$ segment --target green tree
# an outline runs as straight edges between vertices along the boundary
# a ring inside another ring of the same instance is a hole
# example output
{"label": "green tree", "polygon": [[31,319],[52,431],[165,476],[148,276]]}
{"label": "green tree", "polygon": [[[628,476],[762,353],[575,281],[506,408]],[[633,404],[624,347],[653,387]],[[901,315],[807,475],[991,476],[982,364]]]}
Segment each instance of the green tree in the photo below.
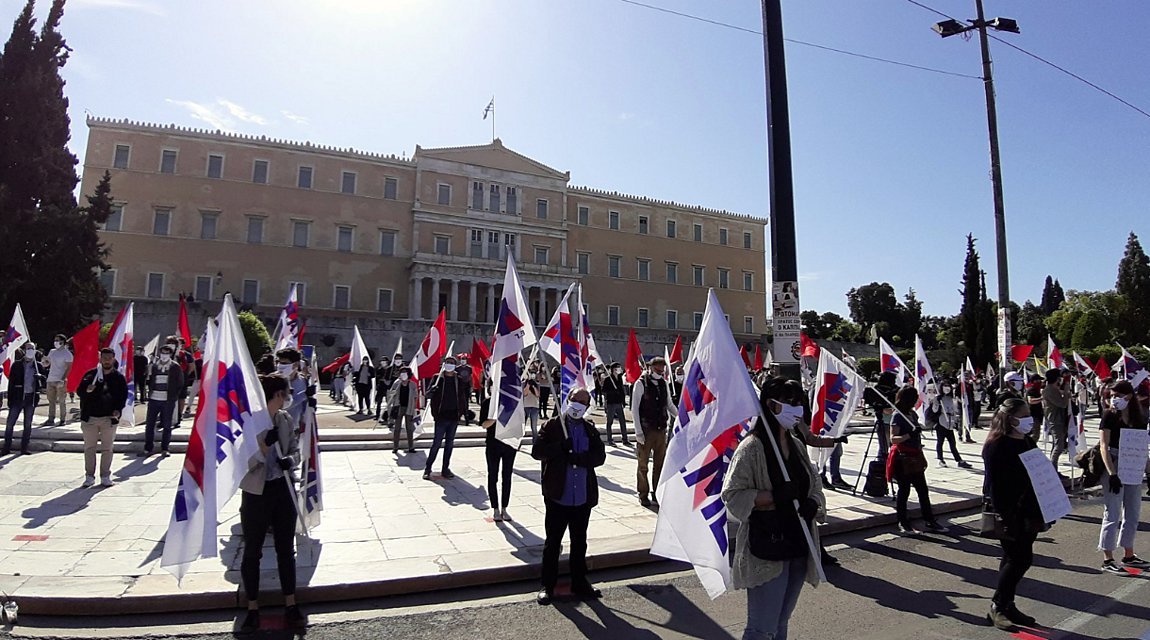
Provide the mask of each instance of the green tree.
{"label": "green tree", "polygon": [[904,298],[904,302],[901,306],[901,321],[903,334],[909,338],[919,333],[923,322],[922,306],[922,302],[917,299],[914,289],[910,288]]}
{"label": "green tree", "polygon": [[867,328],[879,322],[887,322],[896,331],[901,329],[899,304],[893,287],[888,283],[873,282],[850,290],[846,293],[851,320],[860,325]]}
{"label": "green tree", "polygon": [[89,207],[79,208],[75,199],[77,159],[68,148],[70,127],[61,69],[68,59],[68,49],[59,29],[65,0],[52,1],[42,27],[37,32],[33,0],[27,0],[0,55],[0,167],[0,222],[4,229],[0,242],[0,315],[10,314],[16,303],[20,302],[33,337],[43,341],[55,332],[69,333],[103,309],[106,297],[98,283],[97,269],[104,267],[104,253],[95,230],[105,202],[110,205],[110,186],[102,182],[103,191],[89,199]]}
{"label": "green tree", "polygon": [[1031,301],[1027,300],[1018,311],[1016,323],[1013,332],[1015,344],[1039,345],[1044,342],[1047,336],[1047,329],[1045,323],[1046,316],[1041,307],[1034,305]]}
{"label": "green tree", "polygon": [[1116,285],[1116,292],[1125,298],[1126,304],[1121,326],[1121,336],[1126,342],[1135,343],[1145,342],[1150,331],[1150,261],[1143,249],[1137,236],[1132,231],[1128,238],[1124,255],[1119,263]]}
{"label": "green tree", "polygon": [[265,324],[252,311],[243,311],[238,314],[238,320],[250,355],[254,361],[258,361],[264,354],[272,350],[273,344],[270,334]]}
{"label": "green tree", "polygon": [[[1117,331],[1126,303],[1124,298],[1113,291],[1079,291],[1071,290],[1058,309],[1045,322],[1046,329],[1051,332],[1062,346],[1081,351],[1092,349],[1102,343],[1110,342],[1117,338]],[[1089,312],[1096,316],[1085,324],[1080,334],[1078,328],[1083,316]]]}
{"label": "green tree", "polygon": [[1092,349],[1109,342],[1109,333],[1104,316],[1101,312],[1092,309],[1079,314],[1072,336],[1071,344],[1073,349]]}
{"label": "green tree", "polygon": [[975,367],[984,369],[987,362],[991,361],[997,349],[997,325],[993,303],[989,299],[986,292],[985,273],[980,267],[980,257],[976,247],[976,241],[972,234],[967,235],[967,250],[961,283],[962,304],[960,308],[958,334]]}

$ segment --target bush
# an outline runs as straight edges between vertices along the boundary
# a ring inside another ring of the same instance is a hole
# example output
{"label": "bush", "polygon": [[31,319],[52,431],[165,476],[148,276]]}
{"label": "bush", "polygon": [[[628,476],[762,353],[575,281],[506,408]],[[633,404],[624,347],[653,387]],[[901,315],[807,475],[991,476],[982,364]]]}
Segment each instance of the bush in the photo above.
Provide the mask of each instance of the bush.
{"label": "bush", "polygon": [[243,311],[238,314],[238,319],[250,355],[253,361],[257,361],[266,353],[272,351],[273,343],[266,326],[255,314],[249,311]]}
{"label": "bush", "polygon": [[858,373],[868,380],[871,380],[877,377],[880,371],[881,365],[879,358],[860,358],[858,361]]}

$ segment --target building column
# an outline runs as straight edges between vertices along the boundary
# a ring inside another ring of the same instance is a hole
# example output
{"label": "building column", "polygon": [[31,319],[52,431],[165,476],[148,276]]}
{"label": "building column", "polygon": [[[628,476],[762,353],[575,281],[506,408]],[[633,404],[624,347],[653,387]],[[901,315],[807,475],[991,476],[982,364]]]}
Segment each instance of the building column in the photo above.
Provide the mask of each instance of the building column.
{"label": "building column", "polygon": [[434,277],[432,283],[432,296],[431,317],[436,320],[441,309],[440,302],[440,280],[438,277]]}
{"label": "building column", "polygon": [[418,320],[424,319],[422,301],[423,281],[423,277],[413,277],[411,284],[411,290],[412,292],[410,305],[411,309],[410,318]]}
{"label": "building column", "polygon": [[487,282],[487,296],[485,308],[485,313],[482,321],[484,324],[493,322],[495,303],[495,282]]}
{"label": "building column", "polygon": [[470,282],[469,295],[469,318],[471,323],[477,322],[477,316],[478,316],[476,304],[477,304],[477,295],[478,283],[473,280]]}
{"label": "building column", "polygon": [[450,282],[450,289],[448,305],[448,319],[451,321],[458,321],[458,300],[459,296],[458,287],[459,281],[453,278]]}

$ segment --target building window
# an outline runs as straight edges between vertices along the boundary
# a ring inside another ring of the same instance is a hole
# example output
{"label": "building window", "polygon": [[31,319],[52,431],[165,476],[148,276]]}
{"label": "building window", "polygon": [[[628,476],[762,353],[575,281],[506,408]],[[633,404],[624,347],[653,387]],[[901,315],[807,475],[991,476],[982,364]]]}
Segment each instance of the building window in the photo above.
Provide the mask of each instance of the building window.
{"label": "building window", "polygon": [[614,230],[618,230],[620,227],[620,216],[619,212],[615,211],[609,211],[609,229]]}
{"label": "building window", "polygon": [[217,239],[218,224],[219,218],[219,212],[215,212],[201,211],[201,239],[209,240],[213,240]]}
{"label": "building window", "polygon": [[538,265],[547,265],[549,262],[549,247],[544,247],[536,246],[534,249],[534,262]]}
{"label": "building window", "polygon": [[387,230],[380,230],[380,256],[394,256],[395,254],[396,237],[397,235],[395,231]]}
{"label": "building window", "polygon": [[666,329],[678,329],[677,314],[677,310],[667,310],[666,315]]}
{"label": "building window", "polygon": [[583,206],[579,206],[577,209],[577,224],[584,226],[589,226],[589,207]]}
{"label": "building window", "polygon": [[618,256],[608,256],[609,266],[609,277],[616,278],[621,278],[620,267],[621,258]]}
{"label": "building window", "polygon": [[314,169],[309,166],[300,166],[298,170],[297,187],[305,189],[311,189],[313,185],[313,175]]}
{"label": "building window", "polygon": [[258,280],[250,279],[243,280],[242,293],[242,300],[245,305],[255,305],[259,304],[259,300],[260,284]]}
{"label": "building window", "polygon": [[744,291],[754,291],[754,276],[753,272],[743,272],[743,287]]}
{"label": "building window", "polygon": [[161,158],[160,172],[164,174],[175,174],[176,170],[177,158],[178,151],[174,150],[163,150]]}
{"label": "building window", "polygon": [[750,334],[754,333],[754,320],[753,316],[744,316],[744,325],[743,329],[744,333]]}
{"label": "building window", "polygon": [[549,203],[547,199],[537,199],[537,219],[547,219],[548,215],[548,205]]}
{"label": "building window", "polygon": [[695,331],[700,330],[703,320],[704,315],[703,312],[693,312],[693,327]]}
{"label": "building window", "polygon": [[333,307],[336,309],[350,309],[350,286],[344,285],[334,285],[333,290]]}
{"label": "building window", "polygon": [[170,234],[171,213],[171,209],[155,209],[154,213],[153,234],[155,235],[166,236]]}
{"label": "building window", "polygon": [[637,308],[637,314],[636,323],[638,327],[643,328],[649,328],[649,308]]}
{"label": "building window", "polygon": [[577,253],[577,272],[581,275],[588,275],[589,271],[590,253]]}
{"label": "building window", "polygon": [[518,215],[517,188],[515,187],[506,187],[506,213],[512,215]]}
{"label": "building window", "polygon": [[484,249],[484,231],[481,229],[471,229],[469,236],[469,251],[468,255],[473,258],[482,258]]}
{"label": "building window", "polygon": [[306,305],[306,283],[302,282],[288,282],[288,292],[294,284],[296,291],[297,303],[300,305]]}
{"label": "building window", "polygon": [[123,219],[123,205],[112,205],[109,215],[103,227],[104,231],[121,231]]}
{"label": "building window", "polygon": [[108,295],[112,295],[115,293],[116,273],[116,269],[107,269],[101,271],[99,275],[100,284]]}
{"label": "building window", "polygon": [[501,193],[499,185],[491,184],[490,186],[489,209],[494,212],[500,212],[501,208]]}
{"label": "building window", "polygon": [[398,179],[393,177],[385,177],[384,184],[384,199],[397,200],[398,184]]}
{"label": "building window", "polygon": [[704,286],[704,266],[693,265],[693,280],[694,286]]}
{"label": "building window", "polygon": [[249,216],[247,227],[247,242],[250,244],[262,244],[264,232],[264,218],[256,216]]}
{"label": "building window", "polygon": [[224,156],[217,154],[209,154],[207,165],[207,178],[219,179],[222,178],[222,174],[224,161]]}
{"label": "building window", "polygon": [[611,326],[618,326],[620,322],[619,313],[620,307],[613,305],[609,305],[607,308],[607,324]]}
{"label": "building window", "polygon": [[345,252],[351,252],[353,248],[353,227],[349,226],[337,226],[337,238],[336,247],[338,251]]}
{"label": "building window", "polygon": [[693,240],[696,242],[702,242],[703,238],[703,228],[702,224],[697,223],[693,225]]}
{"label": "building window", "polygon": [[346,171],[341,172],[341,193],[354,195],[356,192],[356,184],[357,176],[356,172]]}
{"label": "building window", "polygon": [[650,260],[646,259],[637,259],[637,265],[638,279],[644,281],[650,280]]}
{"label": "building window", "polygon": [[752,249],[752,234],[749,232],[743,232],[743,245],[745,249]]}
{"label": "building window", "polygon": [[669,262],[666,265],[666,281],[670,284],[677,284],[678,278],[678,264]]}
{"label": "building window", "polygon": [[501,248],[500,241],[501,237],[499,232],[495,231],[487,231],[486,256],[488,259],[497,260],[500,258],[501,253],[500,246]]}
{"label": "building window", "polygon": [[130,145],[115,145],[113,168],[120,169],[128,169],[130,156]]}
{"label": "building window", "polygon": [[164,293],[164,283],[165,277],[163,273],[148,273],[146,284],[146,296],[149,298],[162,298]]}
{"label": "building window", "polygon": [[252,182],[258,184],[268,184],[269,164],[268,160],[255,160],[253,163],[253,167]]}
{"label": "building window", "polygon": [[451,185],[440,183],[437,186],[437,204],[444,206],[450,206],[452,192]]}
{"label": "building window", "polygon": [[441,255],[450,255],[450,236],[440,235],[434,235],[434,253]]}
{"label": "building window", "polygon": [[499,256],[500,259],[506,259],[508,252],[515,256],[516,238],[516,234],[506,233],[503,236],[503,242],[502,251]]}
{"label": "building window", "polygon": [[393,291],[390,289],[377,289],[377,312],[393,312]]}
{"label": "building window", "polygon": [[729,279],[730,273],[729,269],[718,268],[719,284],[719,289],[729,289]]}
{"label": "building window", "polygon": [[305,248],[309,246],[310,227],[310,223],[305,221],[293,221],[293,247]]}
{"label": "building window", "polygon": [[638,231],[640,234],[647,235],[649,232],[649,220],[648,216],[638,216]]}
{"label": "building window", "polygon": [[724,228],[719,228],[719,245],[728,245],[728,229]]}
{"label": "building window", "polygon": [[206,302],[212,300],[213,288],[213,276],[196,276],[195,283],[194,295],[196,299],[201,302]]}
{"label": "building window", "polygon": [[666,234],[668,238],[676,238],[677,228],[676,221],[672,220],[668,220],[666,224]]}
{"label": "building window", "polygon": [[481,182],[474,181],[472,185],[472,199],[471,208],[475,210],[483,210],[484,198],[484,184]]}

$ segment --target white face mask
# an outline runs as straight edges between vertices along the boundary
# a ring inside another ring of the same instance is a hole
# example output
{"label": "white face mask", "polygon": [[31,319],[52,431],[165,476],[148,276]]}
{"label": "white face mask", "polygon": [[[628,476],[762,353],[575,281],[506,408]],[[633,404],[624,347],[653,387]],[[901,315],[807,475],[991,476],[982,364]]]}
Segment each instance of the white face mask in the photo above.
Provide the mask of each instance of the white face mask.
{"label": "white face mask", "polygon": [[1011,381],[1010,386],[1016,391],[1020,392],[1024,389],[1024,384],[1021,380]]}
{"label": "white face mask", "polygon": [[293,396],[289,390],[286,395],[282,408],[284,410],[288,410],[293,406],[294,400]]}
{"label": "white face mask", "polygon": [[1111,400],[1111,407],[1117,411],[1121,411],[1125,409],[1128,405],[1128,400],[1124,397],[1115,396]]}
{"label": "white face mask", "polygon": [[681,374],[677,374],[675,377],[675,382],[680,382],[684,381],[685,377],[685,376]]}
{"label": "white face mask", "polygon": [[1033,417],[1023,417],[1018,419],[1019,423],[1015,428],[1020,434],[1025,435],[1029,434],[1033,428],[1034,421]]}
{"label": "white face mask", "polygon": [[401,366],[403,365],[403,361],[401,358],[395,360],[395,366]]}
{"label": "white face mask", "polygon": [[943,394],[949,394],[952,392],[952,388],[948,386],[943,386],[941,390]]}
{"label": "white face mask", "polygon": [[290,377],[292,374],[294,369],[293,365],[289,364],[279,364],[276,368],[279,374],[285,377]]}
{"label": "white face mask", "polygon": [[451,373],[449,372],[454,372],[456,368],[455,364],[448,363],[443,365],[443,371],[446,372]]}
{"label": "white face mask", "polygon": [[651,374],[650,374],[653,379],[659,380],[663,378],[663,374],[657,371],[652,370]]}
{"label": "white face mask", "polygon": [[405,372],[399,374],[399,379],[406,382],[409,378],[409,374]]}
{"label": "white face mask", "polygon": [[165,353],[161,353],[159,356],[159,361],[162,363],[166,364],[170,362],[171,358],[170,354]]}
{"label": "white face mask", "polygon": [[35,349],[26,349],[24,355],[25,359],[30,361],[35,359],[36,353]]}
{"label": "white face mask", "polygon": [[801,421],[803,414],[803,407],[794,405],[781,404],[782,410],[776,417],[783,428],[788,429],[792,428]]}
{"label": "white face mask", "polygon": [[616,368],[612,370],[615,375],[621,375],[623,372],[624,371],[620,368]]}
{"label": "white face mask", "polygon": [[588,405],[572,401],[567,406],[566,414],[573,419],[582,419],[588,409]]}
{"label": "white face mask", "polygon": [[53,342],[54,346],[54,347],[58,349],[63,347],[65,343],[58,341]]}

